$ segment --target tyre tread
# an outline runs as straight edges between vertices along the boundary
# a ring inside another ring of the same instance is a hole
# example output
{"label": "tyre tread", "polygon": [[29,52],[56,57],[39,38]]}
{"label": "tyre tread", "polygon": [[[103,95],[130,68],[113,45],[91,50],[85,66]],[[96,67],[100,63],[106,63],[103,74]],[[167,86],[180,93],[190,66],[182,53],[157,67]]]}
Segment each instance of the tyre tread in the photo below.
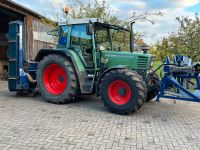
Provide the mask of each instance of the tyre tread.
{"label": "tyre tread", "polygon": [[[134,82],[135,82],[135,84],[138,90],[138,94],[139,98],[137,100],[137,105],[132,107],[128,110],[122,111],[124,112],[119,112],[115,110],[114,111],[111,107],[110,109],[116,113],[123,114],[128,114],[133,113],[137,111],[142,107],[145,102],[146,96],[146,87],[145,82],[144,82],[142,77],[135,71],[130,70],[126,69],[116,69],[114,70],[113,70],[107,73],[103,78],[101,83],[103,83],[108,76],[112,76],[112,74],[123,74],[128,77]],[[105,100],[102,99],[104,103],[105,106],[110,107],[106,104]],[[102,85],[99,86],[102,87]]]}
{"label": "tyre tread", "polygon": [[[51,103],[62,104],[68,103],[72,101],[74,98],[75,97],[77,96],[78,92],[77,93],[78,89],[78,80],[75,69],[71,61],[67,58],[66,57],[54,54],[50,54],[52,55],[48,55],[43,58],[42,61],[40,61],[38,65],[38,69],[37,74],[41,71],[40,69],[42,66],[43,62],[45,62],[49,60],[50,59],[55,59],[59,60],[65,64],[68,68],[70,75],[71,81],[71,85],[69,91],[69,93],[63,97],[58,100],[60,101],[54,101],[56,100],[52,97],[48,96],[47,101]],[[43,88],[39,86],[39,90],[41,88]],[[41,82],[41,79],[37,79],[40,80]]]}

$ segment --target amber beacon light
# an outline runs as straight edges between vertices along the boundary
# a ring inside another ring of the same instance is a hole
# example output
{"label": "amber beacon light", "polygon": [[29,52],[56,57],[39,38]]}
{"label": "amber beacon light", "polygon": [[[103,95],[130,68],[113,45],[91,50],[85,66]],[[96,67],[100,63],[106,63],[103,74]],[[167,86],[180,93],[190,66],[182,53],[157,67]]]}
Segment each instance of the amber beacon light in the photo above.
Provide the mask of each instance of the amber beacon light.
{"label": "amber beacon light", "polygon": [[67,6],[65,7],[64,8],[64,13],[68,14],[69,12],[70,11],[68,6]]}

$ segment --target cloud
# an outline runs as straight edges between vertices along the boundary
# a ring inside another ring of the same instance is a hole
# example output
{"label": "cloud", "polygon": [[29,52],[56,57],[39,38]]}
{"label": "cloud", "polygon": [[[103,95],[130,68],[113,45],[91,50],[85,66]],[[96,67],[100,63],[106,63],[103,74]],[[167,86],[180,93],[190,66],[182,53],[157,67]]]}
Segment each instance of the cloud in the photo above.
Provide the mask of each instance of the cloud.
{"label": "cloud", "polygon": [[146,7],[146,3],[141,1],[131,1],[131,2],[128,0],[124,1],[122,1],[115,4],[113,5],[116,6],[117,6],[121,8],[125,9],[129,8],[127,9],[144,9]]}
{"label": "cloud", "polygon": [[48,2],[45,0],[28,0],[30,1],[24,0],[12,0],[15,1],[17,3],[21,4],[26,7],[35,11],[42,14],[45,14],[46,11],[47,13],[50,9],[50,2],[52,1],[48,1]]}
{"label": "cloud", "polygon": [[199,0],[167,0],[165,1],[169,1],[167,2],[171,4],[175,6],[173,7],[177,7],[181,8],[193,6],[199,3]]}
{"label": "cloud", "polygon": [[120,8],[124,8],[123,10],[119,9],[119,17],[120,16],[126,18],[131,15],[133,11],[140,13],[148,12],[151,13],[159,12],[160,11],[164,13],[164,17],[157,17],[159,16],[150,17],[157,23],[153,25],[149,23],[138,22],[134,25],[135,31],[142,33],[144,32],[143,37],[147,43],[154,43],[158,40],[159,40],[163,37],[167,36],[169,33],[177,31],[179,27],[179,23],[176,21],[176,17],[181,16],[185,16],[194,17],[194,12],[188,12],[187,13],[186,8],[197,5],[199,2],[199,0],[147,0],[140,0],[140,5],[135,7],[134,8],[134,3],[136,3],[139,1],[135,0],[123,0],[125,1],[117,0],[111,0],[110,3],[113,4],[114,2],[118,3],[113,5],[115,7]]}
{"label": "cloud", "polygon": [[179,28],[179,24],[177,20],[176,19],[177,16],[186,16],[193,17],[194,15],[194,13],[190,13],[183,11],[185,10],[181,8],[178,8],[174,9],[168,9],[162,10],[164,13],[163,17],[153,17],[154,21],[157,23],[153,25],[149,23],[150,24],[144,23],[139,23],[141,22],[136,23],[135,28],[135,30],[139,32],[144,33],[144,35],[143,37],[148,44],[152,44],[164,37],[168,36],[168,34],[173,32],[177,32],[178,28]]}
{"label": "cloud", "polygon": [[146,2],[152,6],[152,8],[160,8],[158,7],[163,8],[184,8],[193,6],[199,3],[199,0],[153,0]]}
{"label": "cloud", "polygon": [[[122,18],[129,18],[133,11],[135,12],[142,13],[147,12],[152,13],[161,11],[164,12],[164,16],[162,17],[155,16],[150,19],[152,19],[157,23],[153,25],[149,23],[137,22],[134,27],[136,31],[144,33],[144,39],[149,43],[153,43],[162,37],[167,35],[170,32],[175,31],[178,29],[179,25],[175,18],[178,16],[186,16],[193,17],[195,13],[190,10],[190,12],[186,11],[186,8],[192,8],[192,6],[197,6],[200,2],[200,0],[106,0],[111,6],[113,13],[117,13],[118,16]],[[52,10],[50,4],[51,0],[47,1],[48,0],[14,0],[14,1],[27,7],[37,12],[52,18]],[[57,3],[56,8],[60,9],[61,8],[66,4],[69,2],[73,2],[75,0],[52,0]],[[200,12],[200,8],[196,9]],[[85,2],[90,0],[82,0],[85,1]],[[102,0],[97,1],[102,2]]]}

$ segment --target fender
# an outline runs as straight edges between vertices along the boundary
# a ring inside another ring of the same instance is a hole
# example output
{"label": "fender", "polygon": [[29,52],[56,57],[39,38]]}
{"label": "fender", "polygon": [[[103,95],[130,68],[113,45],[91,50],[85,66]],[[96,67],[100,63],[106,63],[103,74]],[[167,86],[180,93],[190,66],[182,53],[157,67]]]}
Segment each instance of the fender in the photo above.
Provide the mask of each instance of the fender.
{"label": "fender", "polygon": [[85,76],[87,76],[87,73],[85,69],[85,66],[81,59],[78,55],[74,50],[70,50],[70,49],[63,51],[65,50],[53,49],[43,49],[39,51],[35,59],[36,62],[40,62],[45,56],[52,54],[54,54],[67,57],[68,58],[70,58],[74,66],[79,80],[79,84],[81,92],[82,93],[87,93],[87,90],[86,92],[83,85],[85,84],[83,78]]}
{"label": "fender", "polygon": [[109,72],[113,70],[120,69],[130,69],[130,66],[126,65],[118,65],[120,66],[116,66],[108,69],[103,72],[100,77],[97,84],[96,89],[96,96],[100,96],[100,84],[103,77]]}
{"label": "fender", "polygon": [[53,49],[42,49],[38,52],[37,56],[36,56],[34,61],[38,62],[42,60],[45,56],[52,54],[56,54],[58,55],[67,57],[71,59],[71,60],[74,65],[75,69],[76,69],[77,73],[80,72],[85,71],[85,67],[83,63],[77,54],[72,50],[67,50],[67,51],[56,49],[57,50]]}

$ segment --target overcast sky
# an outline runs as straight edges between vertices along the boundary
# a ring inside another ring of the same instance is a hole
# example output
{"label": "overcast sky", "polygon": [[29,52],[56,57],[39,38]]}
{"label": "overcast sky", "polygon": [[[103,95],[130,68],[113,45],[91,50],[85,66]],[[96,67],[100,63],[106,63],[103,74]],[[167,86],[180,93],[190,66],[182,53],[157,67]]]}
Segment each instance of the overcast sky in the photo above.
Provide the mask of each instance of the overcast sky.
{"label": "overcast sky", "polygon": [[[200,0],[105,0],[110,4],[113,11],[114,12],[118,12],[118,16],[123,18],[124,17],[129,17],[133,11],[141,13],[148,12],[156,12],[160,11],[164,13],[164,17],[156,17],[152,19],[157,23],[153,25],[149,23],[141,23],[139,22],[135,24],[135,30],[139,32],[144,33],[144,39],[147,43],[151,44],[165,36],[169,33],[171,32],[175,32],[178,28],[178,24],[175,18],[178,16],[185,16],[194,17],[194,13],[196,12],[200,14]],[[51,11],[50,2],[53,0],[13,0],[16,2],[27,7],[44,15],[48,15],[51,19]],[[62,7],[66,5],[66,0],[55,0],[61,5],[57,6],[62,8]]]}

